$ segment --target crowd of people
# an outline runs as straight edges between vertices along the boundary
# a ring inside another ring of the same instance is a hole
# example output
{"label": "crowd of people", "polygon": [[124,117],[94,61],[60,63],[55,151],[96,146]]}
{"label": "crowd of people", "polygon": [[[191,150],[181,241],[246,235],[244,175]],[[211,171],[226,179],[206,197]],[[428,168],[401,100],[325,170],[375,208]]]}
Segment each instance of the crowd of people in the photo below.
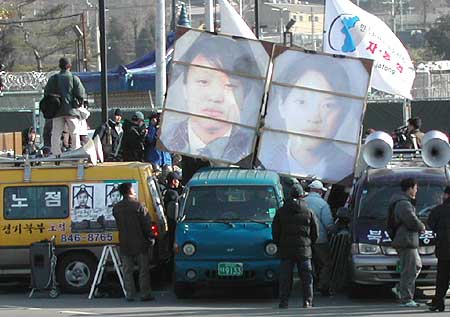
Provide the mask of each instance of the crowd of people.
{"label": "crowd of people", "polygon": [[[329,236],[337,231],[329,205],[323,196],[327,189],[320,180],[310,182],[308,196],[299,183],[293,183],[284,205],[277,212],[273,220],[272,231],[274,241],[278,247],[280,260],[280,308],[287,308],[292,286],[293,268],[297,266],[302,283],[303,307],[310,308],[313,304],[314,284],[316,290],[325,296],[331,295],[330,283],[331,273]],[[164,206],[167,214],[170,237],[169,245],[173,245],[176,222],[176,210],[179,197],[182,190],[179,165],[181,157],[158,149],[159,114],[153,111],[148,118],[148,127],[144,113],[136,111],[130,119],[124,119],[122,109],[115,109],[107,122],[96,128],[93,137],[100,137],[105,161],[135,161],[151,163],[160,181],[161,191],[164,195]],[[46,94],[57,93],[61,94],[61,107],[55,117],[47,122],[44,138],[45,147],[49,155],[60,155],[64,149],[76,150],[88,141],[86,120],[89,115],[86,105],[84,88],[80,80],[70,72],[71,64],[67,58],[61,58],[59,62],[60,72],[50,78],[45,90]],[[419,233],[425,230],[425,226],[416,216],[414,202],[418,188],[415,179],[403,179],[400,184],[403,193],[391,199],[388,219],[393,239],[392,246],[397,250],[400,260],[400,281],[396,289],[402,305],[409,307],[419,306],[414,300],[415,281],[421,269],[421,260],[418,252],[419,242]],[[148,263],[147,243],[152,240],[149,215],[144,206],[136,201],[132,185],[124,182],[119,189],[124,200],[114,206],[114,215],[119,229],[121,250],[124,266],[124,276],[127,300],[133,300],[136,292],[132,275],[134,263],[138,263],[140,275],[141,300],[153,300],[150,288],[150,279],[144,263]],[[450,277],[450,186],[444,192],[442,204],[432,210],[428,221],[430,227],[437,235],[436,254],[438,258],[437,292],[430,306],[430,311],[442,311]],[[421,149],[424,134],[421,130],[421,118],[410,118],[407,126],[394,131],[393,135],[396,148]],[[23,132],[24,154],[37,154],[36,131],[31,128]],[[367,135],[375,131],[369,128]],[[141,231],[142,226],[149,230]]]}
{"label": "crowd of people", "polygon": [[[280,297],[279,308],[287,308],[293,281],[293,269],[296,265],[302,285],[303,307],[310,308],[313,304],[313,283],[316,289],[326,296],[330,295],[330,253],[327,236],[336,230],[328,204],[322,197],[325,189],[320,181],[314,181],[309,185],[310,191],[308,196],[299,183],[293,185],[283,207],[278,210],[273,221],[272,230],[273,239],[278,247],[278,254],[281,259],[280,268]],[[419,253],[419,235],[425,232],[426,226],[416,215],[415,203],[417,193],[420,189],[416,180],[411,178],[407,178],[400,181],[401,193],[393,196],[390,201],[387,222],[387,227],[392,240],[392,246],[397,252],[399,256],[399,263],[400,281],[393,289],[403,307],[417,307],[421,306],[414,300],[415,288],[415,282],[422,268],[421,259]],[[450,275],[450,186],[446,186],[442,194],[441,203],[431,210],[428,219],[428,227],[436,233],[436,256],[438,260],[436,282],[436,291],[432,301],[427,304],[431,312],[444,311],[446,294],[449,287]],[[313,279],[313,271],[316,275]]]}

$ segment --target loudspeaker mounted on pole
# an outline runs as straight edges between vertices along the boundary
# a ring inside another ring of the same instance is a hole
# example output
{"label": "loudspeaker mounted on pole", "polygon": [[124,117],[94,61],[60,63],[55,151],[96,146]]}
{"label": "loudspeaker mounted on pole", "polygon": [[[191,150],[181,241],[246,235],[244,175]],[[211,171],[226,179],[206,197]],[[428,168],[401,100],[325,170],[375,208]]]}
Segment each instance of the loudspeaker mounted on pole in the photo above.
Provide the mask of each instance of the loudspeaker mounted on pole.
{"label": "loudspeaker mounted on pole", "polygon": [[449,163],[450,159],[450,147],[448,137],[443,133],[437,130],[433,130],[426,133],[422,140],[422,157],[425,164],[430,167],[442,167]]}
{"label": "loudspeaker mounted on pole", "polygon": [[376,131],[369,135],[366,140],[363,151],[363,156],[364,160],[370,167],[375,168],[381,168],[386,167],[392,158],[393,154],[393,140],[391,136],[385,132],[381,131]]}
{"label": "loudspeaker mounted on pole", "polygon": [[94,165],[96,165],[98,160],[97,158],[96,147],[93,140],[92,139],[88,139],[90,140],[82,147],[75,150],[65,152],[60,155],[60,158],[82,159],[84,159],[88,158],[90,162]]}

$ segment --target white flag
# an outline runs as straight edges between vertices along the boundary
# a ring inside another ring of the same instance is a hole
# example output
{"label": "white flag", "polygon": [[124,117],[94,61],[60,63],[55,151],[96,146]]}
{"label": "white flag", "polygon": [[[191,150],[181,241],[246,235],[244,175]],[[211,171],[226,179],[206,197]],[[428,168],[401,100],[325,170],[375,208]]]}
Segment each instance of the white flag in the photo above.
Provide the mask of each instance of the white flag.
{"label": "white flag", "polygon": [[359,7],[348,0],[327,0],[325,12],[325,29],[323,50],[328,53],[344,55],[372,59],[375,61],[372,76],[371,86],[382,91],[412,99],[411,90],[415,76],[414,66],[407,51],[401,42],[386,24],[381,20],[375,16],[363,10]]}
{"label": "white flag", "polygon": [[219,0],[220,7],[221,29],[221,33],[232,35],[236,35],[242,37],[252,39],[256,39],[254,34],[242,18],[231,5],[227,0]]}

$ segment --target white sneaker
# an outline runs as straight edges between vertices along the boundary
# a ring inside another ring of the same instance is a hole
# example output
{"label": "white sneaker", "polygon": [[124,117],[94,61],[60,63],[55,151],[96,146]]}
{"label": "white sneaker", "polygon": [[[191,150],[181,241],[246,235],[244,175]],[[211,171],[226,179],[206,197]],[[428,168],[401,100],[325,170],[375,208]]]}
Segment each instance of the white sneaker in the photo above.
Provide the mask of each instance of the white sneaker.
{"label": "white sneaker", "polygon": [[400,292],[398,287],[397,285],[395,286],[391,289],[392,292],[395,296],[397,300],[400,300],[401,298]]}
{"label": "white sneaker", "polygon": [[415,302],[414,300],[410,300],[410,301],[401,304],[402,307],[420,307],[420,304]]}

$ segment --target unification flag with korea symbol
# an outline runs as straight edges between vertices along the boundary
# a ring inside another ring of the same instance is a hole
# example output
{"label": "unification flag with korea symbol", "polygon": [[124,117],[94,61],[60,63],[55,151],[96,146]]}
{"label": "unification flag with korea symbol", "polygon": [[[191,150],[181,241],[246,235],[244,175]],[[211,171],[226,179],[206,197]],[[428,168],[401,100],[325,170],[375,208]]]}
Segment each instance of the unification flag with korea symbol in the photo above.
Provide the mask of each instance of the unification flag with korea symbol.
{"label": "unification flag with korea symbol", "polygon": [[374,15],[370,14],[348,0],[327,0],[325,11],[325,31],[323,43],[323,48],[324,52],[332,54],[337,54],[370,59],[374,60],[374,65],[371,86],[374,88],[384,92],[405,97],[412,100],[411,90],[415,76],[415,69],[410,57],[406,49],[398,38],[384,22]]}

